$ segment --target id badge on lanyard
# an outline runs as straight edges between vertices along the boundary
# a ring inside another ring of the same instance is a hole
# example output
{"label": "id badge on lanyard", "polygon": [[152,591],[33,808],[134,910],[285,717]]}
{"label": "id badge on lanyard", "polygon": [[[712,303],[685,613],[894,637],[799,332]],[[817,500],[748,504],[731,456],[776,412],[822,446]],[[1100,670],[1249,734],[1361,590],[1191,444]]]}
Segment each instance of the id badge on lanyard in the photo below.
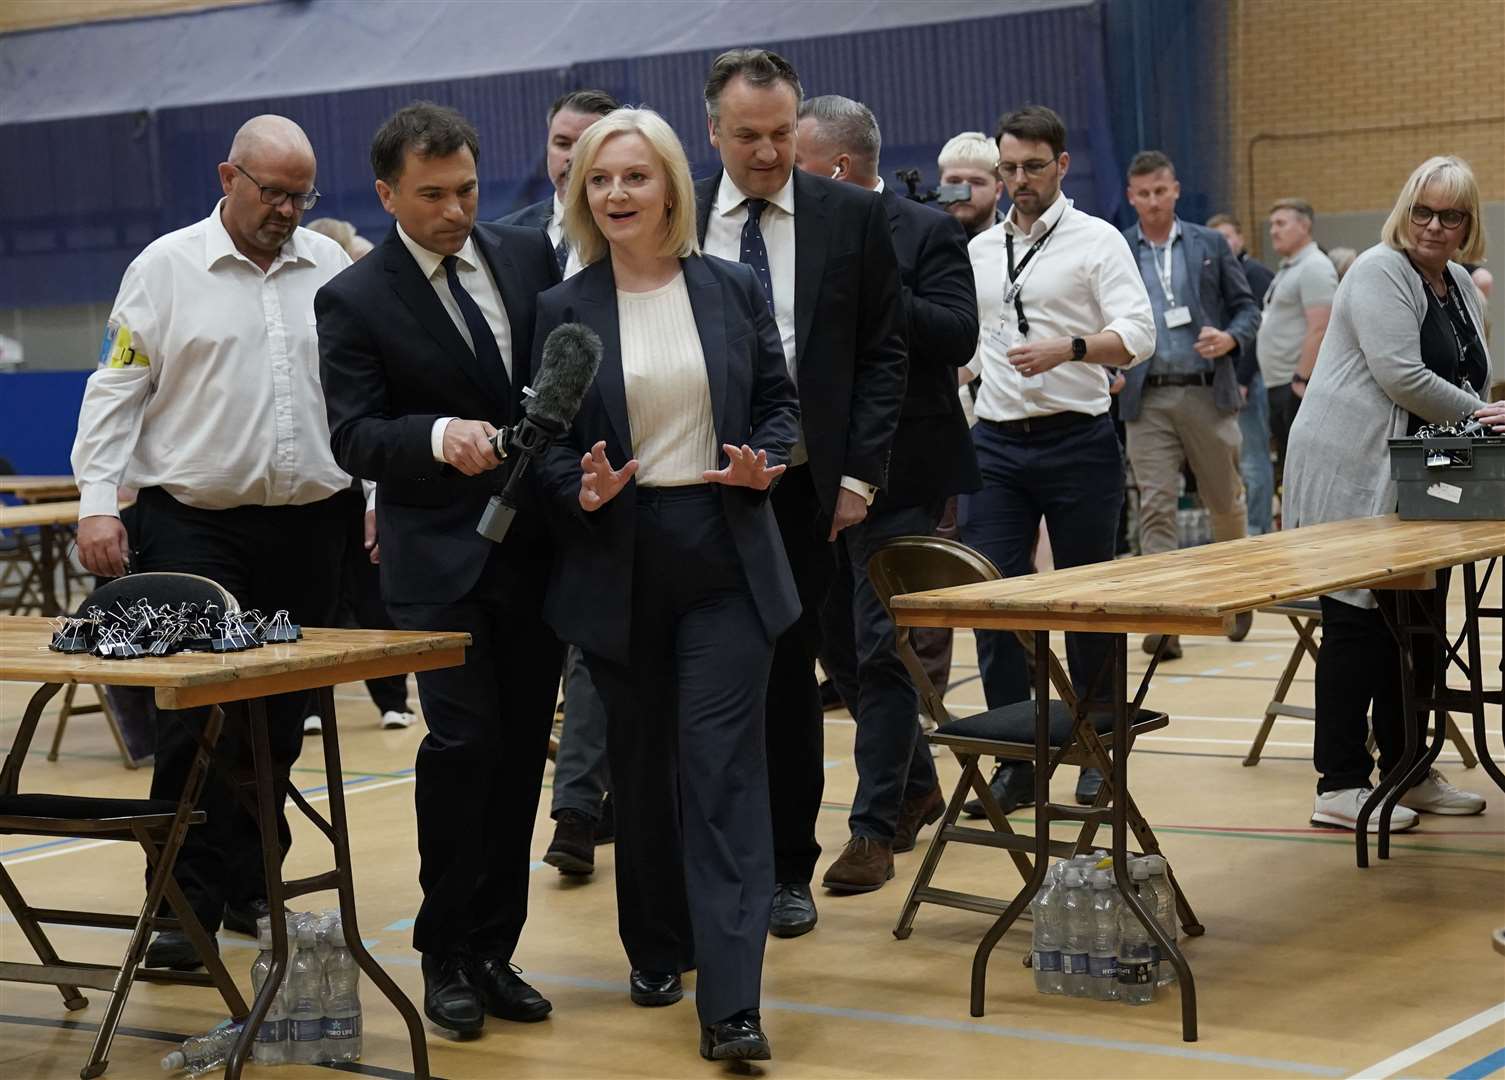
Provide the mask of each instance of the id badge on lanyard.
{"label": "id badge on lanyard", "polygon": [[1155,260],[1157,273],[1166,305],[1164,320],[1167,328],[1176,328],[1190,324],[1193,318],[1187,305],[1176,305],[1173,283],[1173,246],[1179,230],[1174,229],[1165,246],[1163,263],[1159,253],[1152,246],[1152,256]]}

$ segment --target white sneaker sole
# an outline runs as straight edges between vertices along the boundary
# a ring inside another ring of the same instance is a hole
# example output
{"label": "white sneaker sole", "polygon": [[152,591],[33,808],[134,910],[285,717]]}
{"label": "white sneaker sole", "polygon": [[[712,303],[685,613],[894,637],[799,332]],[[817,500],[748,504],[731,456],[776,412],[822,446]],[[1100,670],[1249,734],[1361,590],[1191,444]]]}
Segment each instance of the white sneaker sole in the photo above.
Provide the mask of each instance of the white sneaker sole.
{"label": "white sneaker sole", "polygon": [[1447,816],[1474,816],[1483,813],[1487,805],[1482,799],[1476,807],[1415,805],[1407,803],[1403,797],[1397,805],[1406,807],[1417,813],[1426,813]]}
{"label": "white sneaker sole", "polygon": [[[1349,832],[1356,831],[1356,820],[1335,815],[1314,812],[1309,822],[1313,827],[1341,830]],[[1419,820],[1412,818],[1407,821],[1392,819],[1391,832],[1405,832],[1417,826]],[[1370,820],[1369,833],[1374,834],[1378,833],[1379,827],[1380,811],[1378,809]]]}

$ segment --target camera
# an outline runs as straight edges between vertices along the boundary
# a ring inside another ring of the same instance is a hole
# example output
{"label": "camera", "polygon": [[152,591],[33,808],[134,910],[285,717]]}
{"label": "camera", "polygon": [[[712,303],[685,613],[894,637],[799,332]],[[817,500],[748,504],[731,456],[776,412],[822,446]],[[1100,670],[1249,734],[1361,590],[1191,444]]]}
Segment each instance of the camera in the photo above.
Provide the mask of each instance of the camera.
{"label": "camera", "polygon": [[935,203],[942,207],[955,203],[971,200],[972,188],[969,183],[949,184],[941,184],[929,191],[920,191],[921,175],[918,169],[900,169],[895,172],[896,178],[907,186],[906,197],[920,203]]}

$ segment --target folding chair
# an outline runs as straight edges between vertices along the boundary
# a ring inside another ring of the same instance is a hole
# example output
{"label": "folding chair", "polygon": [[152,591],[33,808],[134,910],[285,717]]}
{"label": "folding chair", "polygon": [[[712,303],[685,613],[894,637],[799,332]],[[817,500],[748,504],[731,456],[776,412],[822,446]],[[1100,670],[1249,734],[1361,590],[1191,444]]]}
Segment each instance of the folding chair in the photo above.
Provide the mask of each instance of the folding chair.
{"label": "folding chair", "polygon": [[[901,940],[910,936],[920,904],[929,903],[1001,917],[1009,907],[1008,900],[940,888],[930,885],[946,847],[953,842],[1005,849],[1026,881],[1034,870],[1028,854],[1036,849],[1034,837],[1016,833],[995,799],[980,766],[988,756],[1035,764],[1035,702],[1023,701],[962,718],[950,714],[910,646],[908,627],[898,626],[897,651],[917,689],[924,709],[938,725],[929,742],[949,749],[963,769],[892,933]],[[1085,765],[1101,769],[1105,778],[1091,811],[1063,807],[1054,809],[1054,817],[1082,822],[1075,841],[1050,841],[1049,850],[1058,858],[1088,851],[1114,797],[1109,749],[1113,720],[1106,710],[1091,710],[1088,723],[1076,721],[1076,698],[1069,677],[1052,656],[1049,677],[1060,699],[1050,702],[1049,743],[1053,753],[1043,766],[1051,776],[1062,765]],[[883,546],[870,558],[868,573],[885,609],[894,595],[996,580],[1002,576],[988,559],[961,544],[934,537],[900,537]],[[1144,854],[1160,854],[1159,843],[1128,792],[1123,797],[1127,823]],[[1129,747],[1139,734],[1167,726],[1166,714],[1138,708],[1130,728]],[[989,828],[957,825],[963,804],[971,794],[980,799]],[[1189,935],[1203,930],[1172,874],[1180,919]],[[1034,634],[1019,632],[1028,655],[1033,655]]]}
{"label": "folding chair", "polygon": [[[1257,765],[1277,717],[1282,716],[1312,721],[1316,718],[1313,707],[1286,704],[1285,699],[1305,657],[1310,656],[1315,663],[1318,653],[1317,629],[1323,623],[1320,602],[1315,599],[1291,601],[1259,609],[1262,613],[1282,615],[1288,618],[1297,635],[1297,641],[1276,686],[1272,699],[1267,705],[1261,726],[1243,762],[1244,767]],[[1458,729],[1450,715],[1446,717],[1447,734],[1457,749],[1466,769],[1474,768],[1478,762],[1471,746]],[[1371,735],[1370,747],[1372,753],[1373,747]]]}
{"label": "folding chair", "polygon": [[[205,931],[170,873],[188,828],[204,822],[205,813],[194,809],[208,776],[211,756],[225,717],[217,706],[212,710],[187,777],[182,800],[85,797],[19,790],[20,775],[42,711],[61,686],[53,684],[42,687],[30,700],[0,774],[0,834],[135,842],[145,851],[150,874],[144,902],[138,915],[35,907],[25,899],[4,867],[0,865],[0,896],[41,963],[0,962],[0,979],[57,986],[66,1009],[79,1010],[88,1004],[80,987],[109,991],[112,995],[81,1076],[86,1080],[101,1074],[131,986],[136,980],[216,986],[233,1017],[246,1017],[247,1006]],[[145,596],[155,603],[211,600],[225,610],[235,610],[235,599],[209,579],[182,574],[142,574],[116,580],[96,591],[90,599],[103,607]],[[120,964],[112,965],[63,961],[43,930],[43,924],[124,929],[132,931]],[[182,930],[192,942],[205,966],[203,973],[140,968],[152,932],[159,930]],[[160,914],[164,899],[175,916]]]}

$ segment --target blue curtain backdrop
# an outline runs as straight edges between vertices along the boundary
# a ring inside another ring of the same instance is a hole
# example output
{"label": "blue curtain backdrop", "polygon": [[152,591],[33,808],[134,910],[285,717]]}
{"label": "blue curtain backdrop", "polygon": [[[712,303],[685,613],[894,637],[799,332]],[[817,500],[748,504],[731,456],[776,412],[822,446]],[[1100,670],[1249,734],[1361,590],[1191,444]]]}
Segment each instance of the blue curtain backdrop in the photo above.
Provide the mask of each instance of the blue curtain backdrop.
{"label": "blue curtain backdrop", "polygon": [[[220,195],[215,170],[240,122],[261,111],[286,114],[305,126],[319,155],[319,188],[326,195],[310,217],[333,216],[352,221],[364,235],[378,239],[390,225],[374,194],[367,157],[370,135],[385,116],[416,97],[449,103],[469,116],[481,132],[482,213],[491,218],[546,195],[548,186],[542,172],[543,120],[549,103],[564,90],[592,85],[661,111],[680,132],[698,176],[715,168],[700,97],[704,73],[719,48],[581,64],[565,68],[133,113],[0,126],[0,143],[14,150],[0,161],[0,180],[9,194],[0,210],[0,308],[108,301],[126,265],[152,238],[204,216]],[[797,65],[808,94],[840,93],[865,101],[875,110],[884,133],[883,172],[917,166],[933,184],[937,149],[952,134],[971,128],[991,133],[1000,111],[1030,102],[1050,104],[1068,121],[1073,161],[1066,190],[1083,208],[1111,219],[1119,209],[1122,187],[1109,104],[1102,5],[1087,5],[897,29],[767,42]]]}

